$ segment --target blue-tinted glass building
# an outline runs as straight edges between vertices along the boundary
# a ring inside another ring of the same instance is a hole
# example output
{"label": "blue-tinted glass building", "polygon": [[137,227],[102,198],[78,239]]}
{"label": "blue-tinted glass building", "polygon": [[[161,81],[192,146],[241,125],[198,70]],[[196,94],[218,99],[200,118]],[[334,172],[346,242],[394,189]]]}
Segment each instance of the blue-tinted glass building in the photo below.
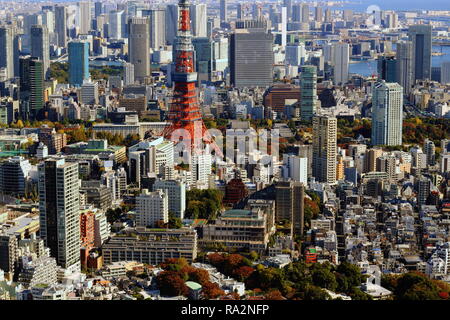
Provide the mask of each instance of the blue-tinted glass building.
{"label": "blue-tinted glass building", "polygon": [[89,71],[89,43],[80,41],[73,41],[68,44],[69,78],[69,83],[70,85],[79,87],[83,84],[83,80],[88,80],[90,76]]}

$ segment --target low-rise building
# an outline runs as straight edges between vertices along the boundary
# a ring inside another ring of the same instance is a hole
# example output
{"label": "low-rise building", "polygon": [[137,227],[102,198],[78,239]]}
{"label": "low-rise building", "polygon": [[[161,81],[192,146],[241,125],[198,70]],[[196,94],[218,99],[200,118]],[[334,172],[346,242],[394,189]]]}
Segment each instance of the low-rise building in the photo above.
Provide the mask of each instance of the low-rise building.
{"label": "low-rise building", "polygon": [[156,265],[164,261],[169,258],[184,258],[189,261],[193,261],[197,256],[197,234],[195,230],[187,228],[177,229],[148,229],[139,228],[129,229],[111,238],[102,246],[102,250],[105,264],[110,264],[117,261],[136,261],[152,265]]}

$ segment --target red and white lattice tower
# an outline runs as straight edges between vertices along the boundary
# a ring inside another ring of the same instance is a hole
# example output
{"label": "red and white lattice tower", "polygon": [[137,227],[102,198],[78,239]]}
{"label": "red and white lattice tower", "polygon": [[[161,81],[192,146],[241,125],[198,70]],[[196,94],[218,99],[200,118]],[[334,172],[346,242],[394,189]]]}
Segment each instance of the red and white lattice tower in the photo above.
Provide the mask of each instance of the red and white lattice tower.
{"label": "red and white lattice tower", "polygon": [[197,152],[206,145],[210,145],[216,150],[216,146],[208,132],[203,120],[199,107],[196,84],[197,80],[197,74],[194,67],[194,49],[192,44],[192,40],[190,18],[190,5],[189,0],[179,0],[178,6],[179,10],[178,30],[175,45],[175,69],[173,73],[174,88],[173,92],[173,96],[167,118],[170,125],[166,127],[162,134],[166,138],[173,141],[183,141],[183,144],[189,145],[193,152]]}

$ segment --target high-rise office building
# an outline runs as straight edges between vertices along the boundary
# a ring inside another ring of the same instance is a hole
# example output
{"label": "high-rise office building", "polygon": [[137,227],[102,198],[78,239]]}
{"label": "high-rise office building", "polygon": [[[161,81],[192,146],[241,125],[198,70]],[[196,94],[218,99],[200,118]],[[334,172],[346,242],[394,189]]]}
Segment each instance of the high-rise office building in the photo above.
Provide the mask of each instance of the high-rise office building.
{"label": "high-rise office building", "polygon": [[207,81],[211,80],[212,65],[213,51],[212,41],[208,38],[204,37],[197,38],[193,38],[192,42],[195,52],[195,58],[196,70],[198,78],[199,84],[203,81]]}
{"label": "high-rise office building", "polygon": [[108,35],[110,39],[120,39],[124,37],[125,32],[126,16],[124,10],[120,11],[114,10],[116,11],[111,11],[109,14]]}
{"label": "high-rise office building", "polygon": [[45,241],[46,246],[50,248],[50,253],[61,267],[74,271],[80,271],[80,222],[79,178],[78,163],[71,163],[67,162],[63,159],[50,159],[38,165],[39,179],[38,187],[39,191],[40,235]]}
{"label": "high-rise office building", "polygon": [[403,88],[405,95],[409,95],[412,89],[414,82],[414,64],[413,59],[414,55],[413,50],[413,45],[411,41],[399,41],[396,45],[396,82],[400,84]]}
{"label": "high-rise office building", "polygon": [[288,23],[287,9],[286,7],[282,7],[281,14],[281,46],[284,48],[286,48],[287,40],[287,21]]}
{"label": "high-rise office building", "polygon": [[89,66],[89,43],[82,41],[70,41],[68,47],[69,71],[69,81],[70,85],[80,87],[83,83],[83,81],[90,79]]}
{"label": "high-rise office building", "polygon": [[83,1],[78,3],[79,17],[78,21],[79,23],[79,33],[82,34],[88,34],[88,33],[91,29],[91,25],[92,21],[91,16],[91,3],[87,1]]}
{"label": "high-rise office building", "polygon": [[102,14],[103,12],[103,3],[99,1],[98,1],[94,3],[94,17],[96,18]]}
{"label": "high-rise office building", "polygon": [[291,224],[291,232],[294,232],[299,235],[303,235],[304,223],[304,185],[300,182],[295,182],[291,181],[285,182],[282,181],[277,183],[275,187],[276,193],[276,212],[275,217],[276,221],[288,220]]}
{"label": "high-rise office building", "polygon": [[305,3],[302,3],[301,6],[301,21],[299,22],[305,23],[309,23],[310,11],[309,5]]}
{"label": "high-rise office building", "polygon": [[331,23],[332,21],[332,13],[330,8],[327,8],[325,11],[325,20],[323,20],[327,23]]}
{"label": "high-rise office building", "polygon": [[142,81],[151,75],[150,64],[150,51],[149,53],[150,46],[149,23],[149,18],[130,18],[128,22],[129,26],[129,62],[133,64],[135,72],[135,80],[143,82]]}
{"label": "high-rise office building", "polygon": [[44,69],[43,62],[36,58],[28,57],[20,58],[20,72],[19,70],[20,77],[20,81],[21,109],[22,116],[27,119],[30,117],[35,118],[38,112],[43,108],[45,103],[44,98]]}
{"label": "high-rise office building", "polygon": [[292,9],[293,3],[292,5],[292,0],[283,0],[283,7],[286,7],[287,11],[287,20],[290,20],[292,17]]}
{"label": "high-rise office building", "polygon": [[432,25],[414,25],[409,27],[408,33],[409,39],[413,43],[414,65],[414,80],[420,80],[431,79],[431,69],[432,47]]}
{"label": "high-rise office building", "polygon": [[8,26],[1,26],[0,29],[0,68],[6,68],[6,75],[8,79],[14,77],[14,42],[13,44],[14,38],[14,31],[12,27]]}
{"label": "high-rise office building", "polygon": [[228,67],[229,61],[229,54],[228,56],[229,48],[229,39],[226,37],[219,37],[221,38],[216,38],[213,43],[213,64],[212,69],[215,71],[221,72],[223,74]]}
{"label": "high-rise office building", "polygon": [[296,44],[290,44],[286,46],[285,53],[285,61],[287,65],[294,66],[299,66],[304,63],[304,62],[306,58],[306,52],[305,45],[303,42]]}
{"label": "high-rise office building", "polygon": [[0,191],[5,194],[8,194],[16,196],[23,196],[27,191],[27,181],[29,177],[29,173],[31,169],[30,161],[20,156],[16,156],[8,159],[0,163]]}
{"label": "high-rise office building", "polygon": [[301,8],[301,3],[295,3],[297,4],[293,4],[292,9],[292,21],[295,22],[301,22],[301,12],[302,6]]}
{"label": "high-rise office building", "polygon": [[353,15],[353,10],[345,9],[347,10],[343,10],[343,17],[344,21],[349,22],[350,22],[354,20]]}
{"label": "high-rise office building", "polygon": [[389,83],[382,81],[375,85],[373,92],[372,103],[372,145],[390,145],[395,146],[402,145],[403,104],[403,88],[397,83]]}
{"label": "high-rise office building", "polygon": [[377,67],[378,75],[379,79],[385,80],[387,82],[396,82],[397,77],[396,74],[396,61],[395,57],[391,56],[380,56],[377,61]]}
{"label": "high-rise office building", "polygon": [[305,65],[300,68],[301,76],[300,74],[301,96],[300,102],[301,114],[301,120],[311,121],[314,114],[316,112],[318,100],[317,95],[317,67],[310,65]]}
{"label": "high-rise office building", "polygon": [[23,34],[21,38],[22,50],[24,52],[28,54],[32,53],[31,52],[31,27],[34,25],[41,25],[42,23],[42,15],[38,13],[33,13],[35,14],[27,14],[24,16],[23,23]]}
{"label": "high-rise office building", "polygon": [[349,65],[350,49],[349,44],[345,43],[337,43],[333,45],[333,54],[334,76],[334,83],[341,86],[347,83],[349,75]]}
{"label": "high-rise office building", "polygon": [[192,35],[195,37],[206,37],[207,35],[207,5],[205,4],[192,4],[190,8],[191,26],[192,31]]}
{"label": "high-rise office building", "polygon": [[[227,22],[228,20],[228,1],[226,0],[220,0],[220,18],[221,22]],[[243,19],[241,18],[243,17],[239,18],[239,16],[238,17],[238,19]],[[238,11],[238,15],[239,15],[239,9]],[[242,4],[238,4],[238,6],[240,5]]]}
{"label": "high-rise office building", "polygon": [[263,29],[238,29],[231,35],[230,58],[231,84],[238,88],[249,87],[266,87],[272,85],[273,81],[273,65],[274,57],[272,49],[273,39],[273,35],[265,32]]}
{"label": "high-rise office building", "polygon": [[244,18],[245,14],[244,8],[245,8],[243,4],[242,3],[238,3],[237,6],[237,18],[238,20],[242,20]]}
{"label": "high-rise office building", "polygon": [[160,9],[153,9],[149,10],[143,10],[143,16],[149,16],[150,38],[150,48],[157,51],[162,47],[166,45],[166,10]]}
{"label": "high-rise office building", "polygon": [[316,6],[315,9],[315,21],[318,22],[323,22],[323,8],[319,6]]}
{"label": "high-rise office building", "polygon": [[46,26],[48,31],[49,35],[53,35],[55,31],[55,16],[53,10],[53,9],[49,10],[43,10],[42,19],[42,24]]}
{"label": "high-rise office building", "polygon": [[57,5],[56,4],[54,9],[55,13],[55,33],[57,34],[58,44],[59,47],[66,47],[67,43],[67,10],[65,6]]}
{"label": "high-rise office building", "polygon": [[178,10],[178,6],[173,4],[169,4],[166,8],[165,21],[166,19],[166,41],[168,45],[174,45],[176,36],[177,36],[178,24],[179,13]]}
{"label": "high-rise office building", "polygon": [[450,62],[443,62],[441,65],[441,77],[440,82],[443,84],[449,84],[450,82]]}
{"label": "high-rise office building", "polygon": [[31,53],[32,57],[36,57],[40,59],[43,63],[44,69],[44,78],[49,78],[50,58],[49,33],[46,25],[34,25],[31,29]]}
{"label": "high-rise office building", "polygon": [[320,115],[315,115],[313,118],[313,161],[312,165],[313,169],[313,175],[317,181],[332,184],[336,182],[337,141],[337,120],[335,117]]}

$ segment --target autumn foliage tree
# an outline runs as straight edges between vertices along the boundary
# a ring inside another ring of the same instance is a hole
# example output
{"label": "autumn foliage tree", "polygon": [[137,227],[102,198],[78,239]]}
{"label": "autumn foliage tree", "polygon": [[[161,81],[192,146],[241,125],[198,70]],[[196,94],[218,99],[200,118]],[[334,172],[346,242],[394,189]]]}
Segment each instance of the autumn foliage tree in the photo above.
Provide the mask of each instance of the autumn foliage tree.
{"label": "autumn foliage tree", "polygon": [[265,296],[265,300],[285,300],[285,299],[279,290],[270,290]]}
{"label": "autumn foliage tree", "polygon": [[208,259],[210,263],[214,266],[221,272],[229,276],[241,276],[247,278],[251,274],[250,270],[246,268],[240,270],[240,268],[245,266],[250,268],[252,264],[250,260],[239,254],[225,254],[213,253],[208,255]]}
{"label": "autumn foliage tree", "polygon": [[179,273],[174,271],[163,271],[158,274],[156,279],[159,289],[162,295],[169,296],[178,296],[182,295],[185,296],[189,292],[184,280],[181,277]]}
{"label": "autumn foliage tree", "polygon": [[243,282],[245,282],[251,275],[255,270],[254,268],[247,266],[242,266],[238,268],[237,267],[234,271],[233,269],[233,275],[236,280]]}
{"label": "autumn foliage tree", "polygon": [[225,292],[221,289],[219,287],[217,283],[213,283],[209,281],[206,281],[202,286],[202,293],[204,298],[207,299],[216,299],[221,296],[225,295]]}

